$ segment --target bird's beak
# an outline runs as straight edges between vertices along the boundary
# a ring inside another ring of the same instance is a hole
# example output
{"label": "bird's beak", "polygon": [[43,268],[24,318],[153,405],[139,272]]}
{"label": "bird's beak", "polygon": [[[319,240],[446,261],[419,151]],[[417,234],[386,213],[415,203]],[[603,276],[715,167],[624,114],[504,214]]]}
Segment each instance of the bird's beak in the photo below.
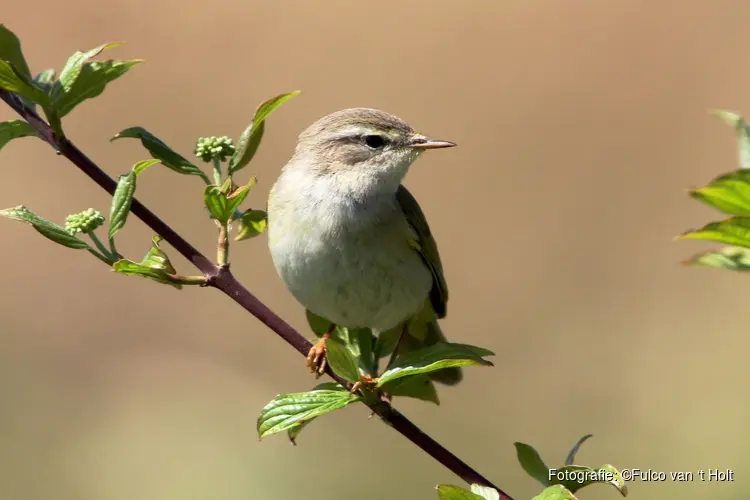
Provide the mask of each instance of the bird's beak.
{"label": "bird's beak", "polygon": [[415,149],[420,149],[422,150],[431,149],[448,148],[457,146],[457,144],[449,141],[437,140],[432,139],[422,136],[415,136],[409,141],[408,146]]}

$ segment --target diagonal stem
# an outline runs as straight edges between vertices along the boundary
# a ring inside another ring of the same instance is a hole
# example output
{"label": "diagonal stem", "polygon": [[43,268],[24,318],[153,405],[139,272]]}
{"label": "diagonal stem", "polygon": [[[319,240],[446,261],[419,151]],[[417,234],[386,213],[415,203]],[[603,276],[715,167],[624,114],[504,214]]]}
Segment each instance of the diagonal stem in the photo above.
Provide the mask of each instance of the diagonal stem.
{"label": "diagonal stem", "polygon": [[[223,292],[244,309],[253,315],[305,357],[313,345],[258,299],[233,276],[228,265],[217,266],[139,201],[133,198],[130,211],[201,271],[207,279],[207,284]],[[369,407],[387,424],[469,484],[475,483],[496,489],[500,494],[500,500],[513,500],[508,495],[420,429],[406,417],[388,403],[380,401]],[[26,107],[13,93],[0,89],[0,98],[4,101],[35,129],[40,138],[55,148],[56,152],[66,158],[112,196],[118,183],[107,174],[66,138],[58,138],[48,124],[33,110]],[[349,383],[337,376],[327,367],[325,372],[342,386],[350,387]]]}

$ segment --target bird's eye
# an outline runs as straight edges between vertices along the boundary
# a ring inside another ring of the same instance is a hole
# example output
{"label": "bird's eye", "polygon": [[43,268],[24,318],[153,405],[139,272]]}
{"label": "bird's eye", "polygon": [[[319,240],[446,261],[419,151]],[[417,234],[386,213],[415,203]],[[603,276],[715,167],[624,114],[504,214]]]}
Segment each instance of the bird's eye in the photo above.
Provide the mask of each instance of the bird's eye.
{"label": "bird's eye", "polygon": [[379,135],[364,135],[363,140],[364,144],[370,148],[377,149],[383,147],[387,142],[385,138]]}

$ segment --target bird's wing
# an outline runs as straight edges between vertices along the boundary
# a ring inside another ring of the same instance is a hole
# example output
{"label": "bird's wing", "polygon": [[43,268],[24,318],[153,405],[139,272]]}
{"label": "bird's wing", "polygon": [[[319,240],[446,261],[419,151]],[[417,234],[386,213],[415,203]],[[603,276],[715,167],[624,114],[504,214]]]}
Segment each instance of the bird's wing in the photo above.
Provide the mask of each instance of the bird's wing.
{"label": "bird's wing", "polygon": [[433,278],[433,284],[429,296],[431,304],[438,318],[445,317],[447,310],[448,291],[441,262],[436,243],[432,235],[426,219],[417,201],[404,186],[400,185],[396,194],[396,199],[407,220],[413,239],[410,243],[415,250],[419,253],[424,263],[431,271]]}

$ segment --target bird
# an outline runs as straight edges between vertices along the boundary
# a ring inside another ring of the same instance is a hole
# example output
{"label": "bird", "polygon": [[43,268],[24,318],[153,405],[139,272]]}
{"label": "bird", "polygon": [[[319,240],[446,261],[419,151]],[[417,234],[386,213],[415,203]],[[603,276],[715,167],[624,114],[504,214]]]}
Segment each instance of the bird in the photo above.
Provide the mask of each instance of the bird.
{"label": "bird", "polygon": [[[306,362],[311,371],[323,374],[326,344],[336,326],[351,328],[369,328],[375,336],[395,328],[402,329],[393,355],[447,341],[438,323],[447,313],[448,290],[437,245],[424,214],[417,201],[402,183],[412,164],[427,150],[455,147],[455,142],[431,139],[417,132],[402,119],[380,110],[368,108],[349,108],[326,115],[312,124],[300,134],[293,154],[269,192],[267,211],[269,249],[276,271],[294,298],[310,312],[331,322],[332,326],[311,349]],[[430,373],[431,380],[453,386],[462,379],[461,368],[449,368]]]}

